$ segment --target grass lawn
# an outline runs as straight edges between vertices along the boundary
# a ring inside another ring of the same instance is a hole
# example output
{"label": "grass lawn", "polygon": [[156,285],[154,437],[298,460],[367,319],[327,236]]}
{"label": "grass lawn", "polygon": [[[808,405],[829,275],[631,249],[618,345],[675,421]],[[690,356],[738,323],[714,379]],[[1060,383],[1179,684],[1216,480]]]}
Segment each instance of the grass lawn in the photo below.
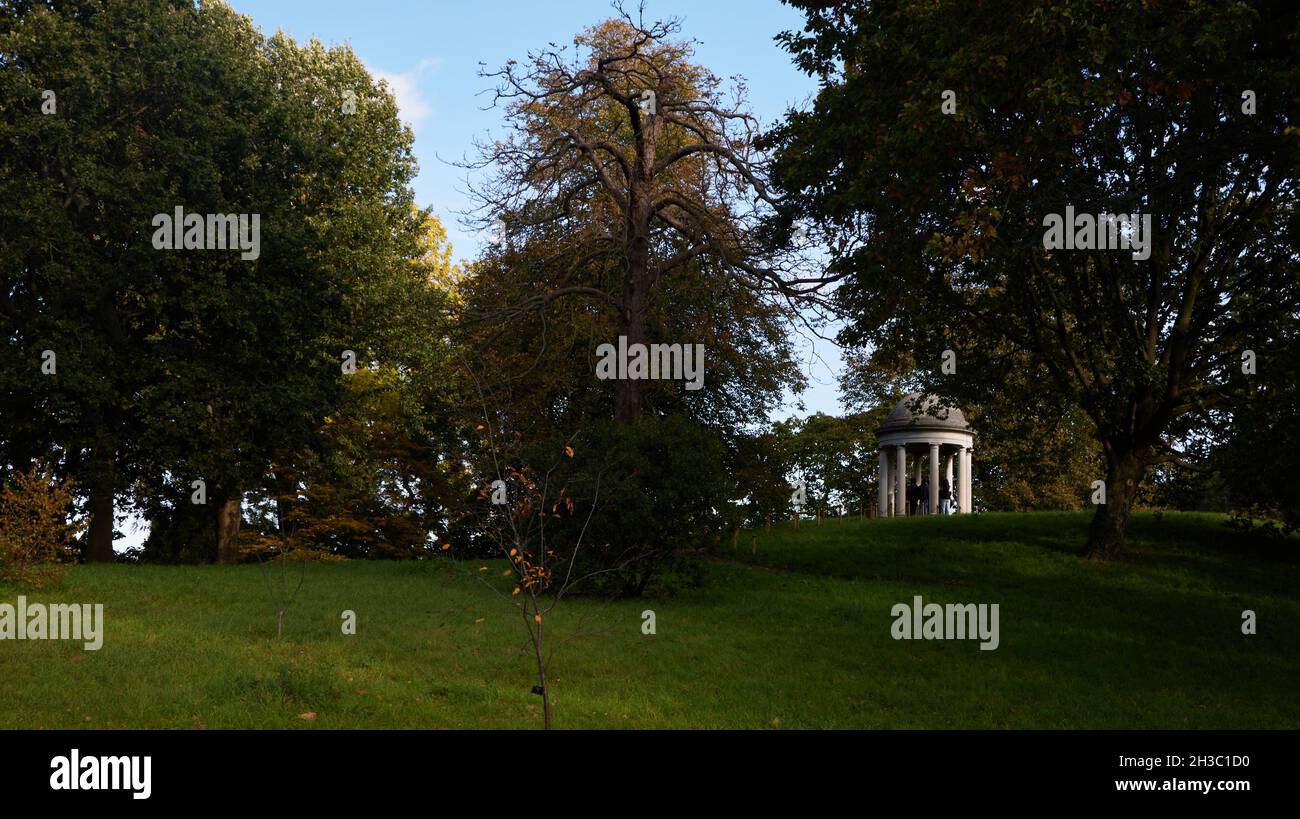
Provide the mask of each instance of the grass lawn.
{"label": "grass lawn", "polygon": [[[547,626],[559,643],[551,674],[557,726],[592,728],[704,727],[709,728],[1300,728],[1300,540],[1272,548],[1224,527],[1218,516],[1189,514],[1137,515],[1131,525],[1128,557],[1103,565],[1079,558],[1090,514],[1042,513],[883,520],[839,520],[758,534],[757,556],[750,556],[748,531],[734,553],[727,538],[702,587],[640,601],[565,600]],[[69,569],[59,587],[36,592],[0,583],[0,601],[104,603],[107,631],[100,652],[83,651],[80,642],[0,642],[0,728],[257,728],[537,727],[541,716],[518,614],[482,580],[499,577],[504,564],[489,563],[490,570],[435,562],[311,564],[281,640],[275,638],[274,608],[260,567],[79,566]],[[976,641],[894,641],[890,607],[920,594],[927,602],[1000,604],[1000,648],[981,652]],[[1242,610],[1257,612],[1258,635],[1241,635]],[[357,635],[341,635],[341,611],[357,612]],[[656,611],[657,635],[641,635],[641,613]]]}

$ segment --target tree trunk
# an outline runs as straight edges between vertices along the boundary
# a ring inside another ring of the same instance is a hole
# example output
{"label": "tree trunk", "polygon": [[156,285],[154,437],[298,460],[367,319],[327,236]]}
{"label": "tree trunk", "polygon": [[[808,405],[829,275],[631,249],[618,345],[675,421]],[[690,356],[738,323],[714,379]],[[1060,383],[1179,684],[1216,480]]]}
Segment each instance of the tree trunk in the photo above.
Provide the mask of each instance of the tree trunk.
{"label": "tree trunk", "polygon": [[241,522],[241,507],[242,493],[236,493],[234,497],[220,500],[216,503],[215,514],[216,547],[215,556],[216,562],[222,564],[235,564],[238,558],[237,538]]}
{"label": "tree trunk", "polygon": [[[626,337],[627,349],[631,349],[633,344],[645,344],[644,322],[646,307],[645,293],[642,284],[644,265],[629,265],[629,283],[625,288],[623,313],[620,334]],[[615,381],[614,400],[614,419],[621,424],[632,425],[640,417],[642,401],[642,381],[626,377]]]}
{"label": "tree trunk", "polygon": [[114,509],[114,495],[111,488],[100,487],[92,490],[89,499],[90,525],[83,556],[87,563],[108,563],[113,561]]}
{"label": "tree trunk", "polygon": [[[626,261],[626,275],[621,303],[620,334],[625,336],[628,349],[634,344],[645,344],[645,320],[648,309],[650,281],[649,260],[650,249],[651,189],[648,183],[649,167],[653,160],[653,152],[649,152],[650,159],[640,170],[643,178],[632,185],[629,191],[630,220],[624,250]],[[642,406],[642,385],[640,380],[625,378],[616,381],[614,397],[614,417],[620,424],[631,425],[640,417]]]}
{"label": "tree trunk", "polygon": [[1087,553],[1090,558],[1104,560],[1118,558],[1124,541],[1126,523],[1144,471],[1144,460],[1139,453],[1128,451],[1108,453],[1108,468],[1105,489],[1105,503],[1099,505],[1090,527]]}
{"label": "tree trunk", "polygon": [[160,555],[165,548],[166,561],[173,564],[180,562],[181,554],[185,544],[181,534],[184,529],[182,522],[185,518],[186,507],[190,506],[188,498],[182,493],[182,499],[173,511],[160,507],[151,512],[147,517],[150,535],[146,542],[147,546],[151,551],[156,548]]}
{"label": "tree trunk", "polygon": [[[549,692],[543,648],[542,624],[539,620],[532,630],[534,653],[538,678],[537,689],[542,698],[543,706],[544,729],[551,730],[552,722]],[[533,603],[536,612],[536,599]],[[527,608],[524,615],[527,616]]]}
{"label": "tree trunk", "polygon": [[614,397],[614,419],[622,425],[632,426],[639,417],[641,408],[641,381],[625,378],[615,382]]}

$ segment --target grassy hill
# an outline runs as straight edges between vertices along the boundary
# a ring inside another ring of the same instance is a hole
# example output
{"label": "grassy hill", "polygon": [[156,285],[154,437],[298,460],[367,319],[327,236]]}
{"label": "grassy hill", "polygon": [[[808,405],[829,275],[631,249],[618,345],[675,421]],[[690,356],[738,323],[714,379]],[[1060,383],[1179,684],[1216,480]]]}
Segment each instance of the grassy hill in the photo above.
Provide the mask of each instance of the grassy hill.
{"label": "grassy hill", "polygon": [[[1138,515],[1133,523],[1128,558],[1102,565],[1080,558],[1088,514],[1046,514],[843,521],[758,532],[757,555],[750,555],[750,533],[742,534],[738,552],[724,542],[702,586],[651,599],[629,601],[567,600],[548,625],[559,642],[551,677],[557,724],[562,727],[908,728],[1087,727],[1137,728],[1300,727],[1300,573],[1296,544],[1272,547],[1224,527],[1216,515]],[[70,569],[59,587],[38,593],[0,584],[0,600],[105,603],[106,634],[102,651],[86,652],[79,643],[0,641],[0,728],[86,728],[534,727],[541,718],[517,613],[490,585],[503,566],[437,562],[310,564],[282,639],[275,639],[274,607],[260,567],[81,566]],[[974,641],[894,641],[890,607],[920,594],[929,603],[999,603],[1001,645],[983,652]],[[1257,612],[1258,635],[1241,635],[1242,610]],[[357,635],[340,634],[342,611],[357,613]],[[641,634],[641,613],[656,612],[657,635]]]}

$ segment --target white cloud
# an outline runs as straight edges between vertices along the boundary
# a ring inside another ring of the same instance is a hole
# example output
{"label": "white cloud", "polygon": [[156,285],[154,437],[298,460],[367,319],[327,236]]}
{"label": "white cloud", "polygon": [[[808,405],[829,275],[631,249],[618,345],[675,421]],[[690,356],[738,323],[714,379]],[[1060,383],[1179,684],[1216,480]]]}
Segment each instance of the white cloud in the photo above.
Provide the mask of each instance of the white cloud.
{"label": "white cloud", "polygon": [[419,87],[420,76],[427,72],[439,70],[442,64],[441,58],[424,58],[417,66],[415,70],[404,72],[387,72],[367,65],[367,69],[378,79],[384,80],[395,97],[401,119],[416,128],[433,115],[433,108],[429,99]]}

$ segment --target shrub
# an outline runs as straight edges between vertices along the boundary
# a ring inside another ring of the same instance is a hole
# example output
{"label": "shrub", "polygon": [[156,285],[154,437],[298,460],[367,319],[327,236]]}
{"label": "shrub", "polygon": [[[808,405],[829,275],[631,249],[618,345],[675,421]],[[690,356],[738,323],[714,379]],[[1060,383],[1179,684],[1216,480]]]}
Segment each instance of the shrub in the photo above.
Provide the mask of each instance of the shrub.
{"label": "shrub", "polygon": [[72,480],[56,481],[48,469],[32,468],[25,473],[16,471],[0,493],[0,578],[36,586],[58,579],[62,572],[59,560],[68,554],[78,527],[69,522],[68,512],[73,499],[73,484]]}
{"label": "shrub", "polygon": [[[574,542],[585,528],[584,547],[578,556],[575,576],[591,576],[579,589],[586,593],[640,596],[656,575],[672,585],[697,582],[699,574],[686,555],[708,545],[721,529],[730,486],[722,465],[724,458],[722,445],[716,434],[683,417],[647,415],[630,428],[611,422],[591,425],[575,445],[578,454],[558,483],[567,486],[578,502],[577,513],[558,522],[554,530],[558,542]],[[597,507],[588,522],[587,516],[593,496]]]}

